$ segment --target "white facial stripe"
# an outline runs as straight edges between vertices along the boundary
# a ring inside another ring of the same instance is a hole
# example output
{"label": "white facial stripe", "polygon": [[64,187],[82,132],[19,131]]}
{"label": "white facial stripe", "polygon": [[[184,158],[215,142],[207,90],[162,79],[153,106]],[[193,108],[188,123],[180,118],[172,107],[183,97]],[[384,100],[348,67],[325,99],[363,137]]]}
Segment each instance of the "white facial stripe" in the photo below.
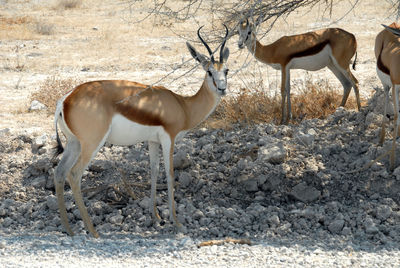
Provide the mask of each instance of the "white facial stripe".
{"label": "white facial stripe", "polygon": [[227,86],[227,78],[226,73],[227,69],[222,67],[220,71],[214,70],[216,69],[210,66],[209,71],[211,74],[211,76],[208,76],[207,79],[209,87],[217,92],[222,93],[221,91],[222,91],[226,90]]}
{"label": "white facial stripe", "polygon": [[239,38],[238,45],[241,47],[250,43],[251,43],[252,35],[252,31],[250,23],[248,26],[243,29],[240,25],[239,28]]}

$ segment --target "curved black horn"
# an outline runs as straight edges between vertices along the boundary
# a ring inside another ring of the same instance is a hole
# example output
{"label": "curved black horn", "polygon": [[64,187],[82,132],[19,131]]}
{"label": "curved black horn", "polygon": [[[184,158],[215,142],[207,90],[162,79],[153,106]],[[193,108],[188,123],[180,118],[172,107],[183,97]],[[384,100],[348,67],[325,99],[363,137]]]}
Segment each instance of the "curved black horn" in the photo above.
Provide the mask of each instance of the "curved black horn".
{"label": "curved black horn", "polygon": [[200,27],[197,32],[199,38],[202,42],[208,51],[209,53],[211,58],[211,62],[214,63],[215,61],[212,50],[210,48],[207,44],[203,39],[200,34],[200,31],[203,26],[204,28],[204,25]]}
{"label": "curved black horn", "polygon": [[226,33],[222,44],[220,50],[220,63],[223,63],[223,52],[225,44],[227,40],[227,37],[229,32],[227,26],[224,24],[223,24],[226,30]]}

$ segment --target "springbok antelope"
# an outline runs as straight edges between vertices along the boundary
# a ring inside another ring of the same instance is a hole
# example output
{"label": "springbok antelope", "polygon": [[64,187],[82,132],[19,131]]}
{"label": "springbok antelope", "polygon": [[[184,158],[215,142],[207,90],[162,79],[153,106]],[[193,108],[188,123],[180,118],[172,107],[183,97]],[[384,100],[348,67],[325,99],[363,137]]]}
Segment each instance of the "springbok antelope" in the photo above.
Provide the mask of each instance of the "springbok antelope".
{"label": "springbok antelope", "polygon": [[[200,35],[201,26],[196,33],[210,54],[210,59],[196,51],[192,45],[186,44],[191,55],[200,63],[206,72],[204,80],[198,92],[192,96],[180,96],[161,86],[149,86],[134,82],[119,80],[97,81],[81,84],[61,98],[58,102],[55,114],[55,124],[58,144],[56,155],[64,153],[56,169],[54,178],[57,198],[62,223],[69,235],[74,235],[69,225],[63,193],[65,180],[67,178],[71,187],[75,201],[87,230],[95,237],[99,236],[91,221],[83,201],[81,190],[81,178],[85,169],[105,142],[117,145],[129,145],[148,140],[149,148],[151,175],[151,203],[150,210],[155,221],[160,220],[155,201],[156,189],[156,183],[159,171],[159,145],[161,144],[167,179],[169,204],[169,217],[176,227],[183,227],[177,220],[174,199],[174,180],[173,159],[174,143],[177,138],[206,119],[214,110],[226,91],[228,70],[225,64],[229,56],[229,49],[224,47],[229,33],[225,25],[226,35],[221,45],[219,61],[216,61],[210,48]],[[57,129],[58,123],[67,141],[64,151]]]}
{"label": "springbok antelope", "polygon": [[399,100],[400,78],[400,25],[394,22],[389,26],[382,25],[387,29],[382,30],[377,36],[375,42],[375,54],[377,62],[377,74],[383,84],[385,101],[383,117],[379,143],[381,146],[385,139],[385,132],[386,123],[388,120],[387,115],[389,103],[389,92],[392,87],[392,96],[394,116],[394,128],[392,149],[390,157],[390,167],[393,171],[395,163],[395,159],[396,139],[399,133],[400,122],[399,113]]}
{"label": "springbok antelope", "polygon": [[357,55],[356,52],[357,44],[354,35],[339,28],[328,28],[291,36],[285,36],[268,45],[263,45],[256,39],[255,32],[255,28],[261,21],[262,15],[257,20],[256,24],[249,23],[248,19],[240,21],[238,26],[239,38],[238,45],[241,50],[245,45],[256,59],[268,65],[277,70],[281,70],[281,110],[282,116],[281,123],[287,124],[291,117],[290,84],[290,69],[302,69],[312,71],[317,71],[327,66],[338,79],[341,83],[344,89],[344,94],[340,105],[344,107],[352,87],[354,88],[359,111],[361,108],[358,85],[358,82],[350,70],[349,66],[352,57],[356,54],[352,69],[355,69]]}

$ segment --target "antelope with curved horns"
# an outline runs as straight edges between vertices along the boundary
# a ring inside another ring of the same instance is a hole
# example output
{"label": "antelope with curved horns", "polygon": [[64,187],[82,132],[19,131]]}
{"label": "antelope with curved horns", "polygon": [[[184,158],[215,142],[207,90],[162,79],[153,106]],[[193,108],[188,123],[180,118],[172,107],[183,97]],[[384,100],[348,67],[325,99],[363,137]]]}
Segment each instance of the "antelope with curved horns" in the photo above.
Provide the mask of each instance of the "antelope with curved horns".
{"label": "antelope with curved horns", "polygon": [[[81,190],[81,178],[84,171],[99,150],[105,142],[117,145],[129,145],[148,140],[149,148],[151,175],[151,203],[150,210],[155,221],[160,220],[155,201],[156,189],[156,183],[159,171],[159,145],[161,144],[167,179],[169,204],[169,217],[176,227],[182,227],[176,216],[174,197],[174,182],[173,159],[174,143],[177,138],[206,119],[214,110],[226,91],[228,70],[225,64],[229,56],[229,49],[224,47],[229,33],[225,24],[226,34],[221,45],[219,62],[215,60],[210,48],[200,35],[201,26],[196,33],[210,54],[210,59],[196,51],[192,45],[186,44],[191,55],[200,63],[206,72],[204,80],[198,92],[192,96],[180,96],[161,86],[153,87],[130,81],[118,80],[95,81],[81,84],[61,98],[58,102],[55,114],[55,123],[58,147],[56,154],[64,153],[56,169],[54,178],[57,198],[62,223],[69,235],[74,235],[69,225],[63,193],[65,180],[67,178],[71,187],[75,201],[86,228],[95,237],[99,236],[91,221],[83,201]],[[67,142],[64,150],[61,143],[57,128],[58,124],[66,138]]]}
{"label": "antelope with curved horns", "polygon": [[261,22],[263,17],[261,15],[254,26],[248,19],[242,19],[238,25],[239,38],[238,45],[241,50],[245,45],[256,59],[268,65],[277,70],[281,70],[281,110],[282,116],[281,123],[287,124],[291,117],[290,84],[290,69],[302,69],[310,71],[317,71],[327,66],[338,79],[344,88],[344,93],[340,106],[345,105],[351,89],[353,87],[356,95],[358,110],[361,109],[360,99],[359,95],[358,82],[350,70],[349,66],[352,57],[356,54],[352,69],[355,69],[357,56],[356,52],[357,46],[356,40],[354,35],[339,28],[328,28],[291,36],[285,36],[268,45],[263,45],[256,39],[255,30],[256,26]]}
{"label": "antelope with curved horns", "polygon": [[389,26],[383,25],[385,28],[377,36],[375,42],[375,54],[377,62],[376,68],[378,76],[383,84],[385,101],[384,109],[384,113],[380,135],[379,145],[382,145],[385,139],[385,127],[388,120],[387,115],[389,103],[389,92],[392,87],[392,96],[394,116],[394,128],[392,149],[390,157],[390,167],[393,171],[395,164],[395,159],[396,139],[400,131],[399,102],[400,76],[400,25],[394,22]]}

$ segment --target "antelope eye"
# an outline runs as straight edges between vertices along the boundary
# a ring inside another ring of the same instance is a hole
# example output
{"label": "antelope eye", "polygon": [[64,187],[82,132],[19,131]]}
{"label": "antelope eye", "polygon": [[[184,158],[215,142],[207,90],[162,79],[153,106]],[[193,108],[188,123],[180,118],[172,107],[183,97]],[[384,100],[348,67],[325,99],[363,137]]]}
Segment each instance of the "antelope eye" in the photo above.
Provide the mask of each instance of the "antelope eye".
{"label": "antelope eye", "polygon": [[226,69],[225,71],[225,75],[227,75],[229,71],[229,69]]}
{"label": "antelope eye", "polygon": [[207,71],[208,74],[211,78],[212,74],[211,71]]}

